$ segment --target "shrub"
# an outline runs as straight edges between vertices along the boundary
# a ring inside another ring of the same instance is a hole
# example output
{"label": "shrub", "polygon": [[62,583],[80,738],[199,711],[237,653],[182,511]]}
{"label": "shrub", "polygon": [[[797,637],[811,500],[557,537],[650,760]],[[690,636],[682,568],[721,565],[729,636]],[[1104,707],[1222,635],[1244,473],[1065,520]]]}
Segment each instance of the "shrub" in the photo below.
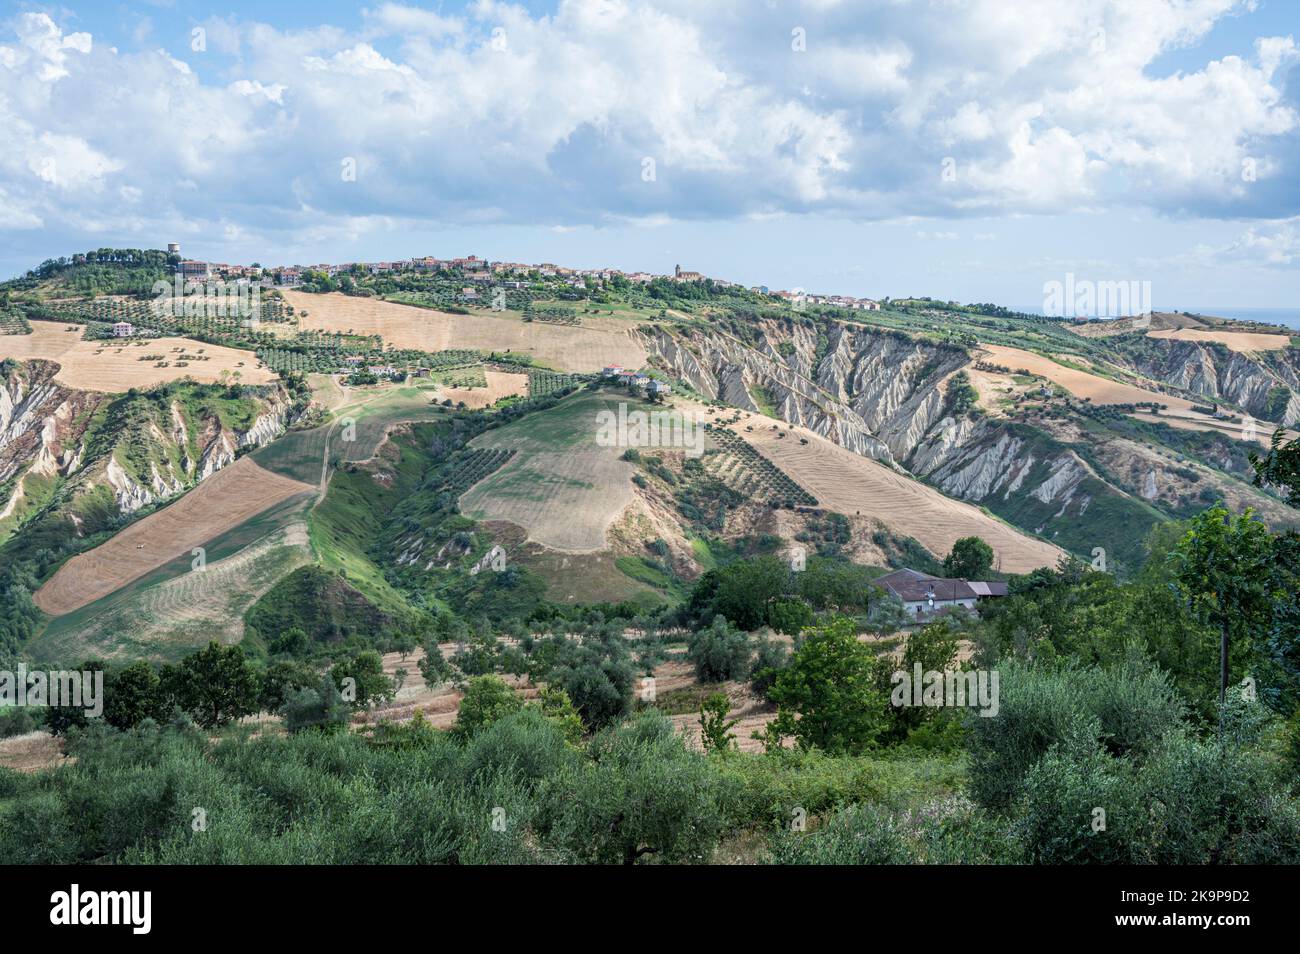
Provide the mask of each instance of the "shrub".
{"label": "shrub", "polygon": [[519,711],[523,707],[523,703],[511,687],[494,674],[471,677],[467,685],[452,732],[455,737],[465,740],[504,717]]}
{"label": "shrub", "polygon": [[712,694],[701,703],[700,714],[701,742],[705,752],[729,750],[735,737],[730,731],[739,721],[727,718],[730,713],[730,702],[724,693],[718,692]]}
{"label": "shrub", "polygon": [[290,733],[297,733],[307,729],[316,729],[329,732],[345,727],[349,720],[349,709],[332,678],[327,675],[321,679],[318,688],[302,688],[289,691],[281,707],[280,712]]}
{"label": "shrub", "polygon": [[636,673],[627,644],[620,630],[590,634],[582,641],[559,639],[556,661],[553,667],[540,675],[549,683],[565,691],[589,728],[598,729],[614,723],[630,710]]}
{"label": "shrub", "polygon": [[1017,864],[1023,861],[1020,843],[1014,838],[1007,820],[981,810],[964,796],[957,795],[927,803],[914,814],[914,822],[926,863],[934,864]]}
{"label": "shrub", "polygon": [[469,781],[483,781],[503,773],[530,790],[546,777],[556,774],[572,753],[558,727],[545,717],[537,707],[530,706],[501,717],[483,728],[469,740],[466,750],[465,763]]}
{"label": "shrub", "polygon": [[790,655],[786,645],[766,636],[761,636],[755,645],[755,652],[750,675],[750,686],[753,692],[763,698],[768,698],[771,690],[779,674],[788,664]]}
{"label": "shrub", "polygon": [[880,806],[860,803],[838,811],[813,831],[804,833],[786,830],[774,837],[770,845],[768,859],[771,863],[787,865],[861,865],[904,864],[913,862],[913,854],[907,840],[905,827],[893,813]]}
{"label": "shrub", "polygon": [[1078,722],[1096,727],[1098,743],[1113,755],[1130,753],[1139,758],[1150,752],[1169,733],[1182,731],[1183,706],[1163,673],[1135,659],[1114,668],[1085,668],[1073,664],[1051,669],[1008,660],[1000,668],[998,717],[969,716],[970,792],[976,803],[992,810],[1007,810],[1022,793],[1027,772],[1056,744],[1066,741]]}
{"label": "shrub", "polygon": [[696,676],[700,681],[714,683],[740,678],[747,674],[751,652],[747,635],[729,625],[725,617],[717,615],[710,627],[695,632],[688,640],[687,658],[692,662]]}
{"label": "shrub", "polygon": [[547,840],[581,862],[634,864],[646,857],[659,862],[707,862],[718,841],[723,823],[720,781],[708,758],[687,748],[666,716],[646,711],[624,724],[601,733],[589,744],[589,759],[559,774],[548,786],[546,802],[548,806]]}
{"label": "shrub", "polygon": [[1078,720],[1064,741],[1056,744],[1028,770],[1024,783],[1026,807],[1018,828],[1028,862],[1046,864],[1134,864],[1140,860],[1141,802],[1128,762],[1110,757],[1098,742],[1100,731],[1097,723]]}

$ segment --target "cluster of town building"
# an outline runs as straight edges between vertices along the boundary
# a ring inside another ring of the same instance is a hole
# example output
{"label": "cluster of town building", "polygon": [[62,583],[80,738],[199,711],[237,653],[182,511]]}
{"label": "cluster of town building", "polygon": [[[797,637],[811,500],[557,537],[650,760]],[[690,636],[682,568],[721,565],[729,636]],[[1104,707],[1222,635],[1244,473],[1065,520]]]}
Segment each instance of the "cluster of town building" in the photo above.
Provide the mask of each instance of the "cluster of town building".
{"label": "cluster of town building", "polygon": [[[441,259],[430,257],[372,263],[352,263],[256,267],[182,259],[176,268],[184,282],[206,282],[217,277],[236,281],[259,282],[265,287],[291,287],[301,284],[308,273],[319,273],[333,278],[360,272],[376,275],[405,272],[452,272],[472,284],[463,291],[466,298],[477,298],[473,285],[490,284],[508,289],[528,288],[530,276],[559,280],[576,289],[585,289],[591,281],[609,281],[617,277],[636,284],[649,284],[657,279],[690,282],[707,280],[708,276],[676,266],[672,275],[659,275],[643,271],[627,272],[612,268],[578,269],[547,263],[533,264],[501,261],[493,262],[471,255],[463,258]],[[880,310],[879,302],[848,296],[811,294],[798,291],[770,290],[765,286],[754,286],[751,291],[793,301],[865,310]],[[739,287],[737,283],[713,277],[712,284],[722,288]],[[179,244],[168,245],[169,252],[179,255]]]}

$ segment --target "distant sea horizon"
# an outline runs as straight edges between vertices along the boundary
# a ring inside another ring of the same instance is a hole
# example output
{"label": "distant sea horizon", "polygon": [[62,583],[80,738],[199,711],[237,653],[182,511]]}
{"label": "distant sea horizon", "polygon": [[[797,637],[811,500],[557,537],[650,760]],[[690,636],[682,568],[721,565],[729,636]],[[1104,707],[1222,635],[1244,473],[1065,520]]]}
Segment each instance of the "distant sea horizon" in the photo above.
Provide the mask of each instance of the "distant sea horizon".
{"label": "distant sea horizon", "polygon": [[[1233,306],[1211,307],[1193,307],[1171,306],[1169,307],[1156,307],[1154,311],[1171,313],[1186,312],[1196,315],[1204,315],[1229,319],[1278,325],[1300,330],[1300,306],[1292,308],[1264,307],[1237,307]],[[1028,307],[1009,306],[1024,313],[1038,315],[1043,314],[1042,305]]]}

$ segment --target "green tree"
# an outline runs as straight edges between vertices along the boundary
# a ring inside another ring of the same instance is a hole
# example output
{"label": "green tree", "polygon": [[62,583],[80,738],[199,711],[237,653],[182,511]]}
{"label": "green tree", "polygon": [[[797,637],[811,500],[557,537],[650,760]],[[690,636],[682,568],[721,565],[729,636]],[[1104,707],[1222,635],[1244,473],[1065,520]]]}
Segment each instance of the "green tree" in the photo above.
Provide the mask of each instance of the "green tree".
{"label": "green tree", "polygon": [[188,656],[177,666],[164,668],[160,674],[162,694],[167,703],[178,706],[193,717],[200,726],[208,729],[224,725],[257,711],[260,696],[258,672],[238,646],[223,647],[213,640],[206,648]]}
{"label": "green tree", "polygon": [[1249,507],[1244,514],[1236,517],[1219,505],[1193,518],[1183,539],[1170,555],[1175,583],[1182,598],[1195,616],[1214,627],[1220,636],[1219,699],[1221,705],[1226,697],[1233,659],[1240,665],[1247,665],[1255,656],[1255,637],[1266,629],[1270,621],[1271,605],[1267,583],[1271,574],[1273,543],[1267,529]]}
{"label": "green tree", "polygon": [[701,741],[705,752],[724,751],[730,749],[735,736],[730,730],[738,724],[738,720],[727,718],[731,710],[730,702],[725,693],[718,692],[710,695],[701,703],[700,712]]}
{"label": "green tree", "polygon": [[584,728],[581,716],[565,691],[561,688],[544,685],[540,688],[538,704],[544,717],[558,729],[566,742],[576,746],[582,739]]}
{"label": "green tree", "polygon": [[[86,706],[50,706],[45,713],[45,724],[52,735],[66,735],[71,728],[81,729],[86,727],[89,721]],[[105,666],[102,662],[91,660],[82,663],[78,671],[92,673],[104,670]],[[107,684],[105,684],[105,694],[107,697]]]}
{"label": "green tree", "polygon": [[582,640],[560,638],[555,644],[555,663],[539,676],[544,680],[564,690],[577,708],[586,726],[595,729],[607,726],[619,720],[630,710],[636,673],[621,626],[616,625],[607,629],[587,633]]}
{"label": "green tree", "polygon": [[769,698],[770,691],[779,673],[788,663],[790,654],[785,644],[773,639],[766,635],[761,635],[755,645],[755,653],[750,675],[750,687],[753,692],[763,698]]}
{"label": "green tree", "polygon": [[986,578],[993,566],[994,554],[993,549],[978,536],[960,538],[954,543],[950,553],[943,561],[943,572],[950,578],[970,580],[982,580]]}
{"label": "green tree", "polygon": [[865,645],[858,641],[853,622],[838,616],[825,625],[810,628],[788,666],[778,675],[769,696],[778,704],[778,716],[767,728],[772,738],[793,736],[803,748],[816,747],[832,754],[857,753],[871,746],[884,727],[886,699],[877,682],[877,659]]}
{"label": "green tree", "polygon": [[264,712],[278,712],[290,694],[301,689],[312,689],[317,687],[320,681],[320,675],[306,664],[296,660],[281,660],[271,664],[264,670],[260,681],[258,709]]}
{"label": "green tree", "polygon": [[712,600],[712,612],[721,614],[742,630],[751,631],[769,623],[769,612],[773,603],[789,590],[791,572],[787,564],[775,556],[767,555],[734,563],[718,571],[717,587]]}
{"label": "green tree", "polygon": [[418,663],[418,668],[427,685],[432,687],[445,682],[454,681],[456,673],[452,666],[446,660],[436,639],[431,637],[424,644],[424,655]]}
{"label": "green tree", "polygon": [[292,735],[305,730],[316,730],[324,732],[335,732],[347,726],[349,721],[349,708],[331,677],[327,674],[321,677],[316,688],[306,687],[290,689],[279,711],[284,718],[285,726]]}
{"label": "green tree", "polygon": [[453,735],[463,740],[467,739],[485,727],[523,708],[523,703],[511,687],[496,675],[473,676],[469,681],[459,707],[457,719],[452,730]]}
{"label": "green tree", "polygon": [[859,612],[868,610],[873,589],[868,568],[841,559],[819,556],[813,556],[807,560],[806,568],[794,575],[798,594],[809,606],[818,611],[829,610],[840,612]]}
{"label": "green tree", "polygon": [[108,723],[119,729],[133,728],[146,718],[160,720],[165,717],[162,702],[159,676],[153,665],[142,659],[119,670],[106,672],[104,717]]}
{"label": "green tree", "polygon": [[396,689],[392,679],[384,673],[382,656],[375,650],[364,650],[335,664],[331,670],[331,676],[345,699],[355,708],[361,709],[368,708],[371,704],[389,700],[395,695]]}
{"label": "green tree", "polygon": [[1284,429],[1280,428],[1272,435],[1270,451],[1262,458],[1252,452],[1249,458],[1255,470],[1254,482],[1256,486],[1272,486],[1284,492],[1287,502],[1293,507],[1300,507],[1300,439],[1286,441]]}
{"label": "green tree", "polygon": [[769,610],[769,625],[778,632],[788,635],[797,635],[813,622],[813,612],[806,603],[798,599],[782,599],[773,603]]}

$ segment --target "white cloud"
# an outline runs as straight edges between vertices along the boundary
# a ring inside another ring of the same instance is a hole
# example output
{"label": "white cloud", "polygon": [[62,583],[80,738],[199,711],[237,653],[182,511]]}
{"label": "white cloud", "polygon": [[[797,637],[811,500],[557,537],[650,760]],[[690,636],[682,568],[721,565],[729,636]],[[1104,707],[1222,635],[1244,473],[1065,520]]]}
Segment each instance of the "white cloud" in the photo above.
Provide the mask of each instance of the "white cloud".
{"label": "white cloud", "polygon": [[[328,25],[292,30],[228,19],[206,21],[207,51],[119,53],[83,33],[64,34],[46,14],[22,13],[0,37],[0,124],[13,144],[0,158],[0,228],[109,222],[123,196],[144,195],[133,207],[170,227],[238,224],[246,233],[275,234],[312,226],[346,231],[360,222],[507,222],[564,226],[689,218],[748,218],[812,212],[867,219],[1145,208],[1169,214],[1290,216],[1300,212],[1300,115],[1285,93],[1286,72],[1298,58],[1292,37],[1262,37],[1251,50],[1170,75],[1156,75],[1152,64],[1164,53],[1197,44],[1219,20],[1244,9],[1234,0],[1158,0],[1137,4],[1099,0],[1042,0],[1031,18],[999,0],[924,5],[811,2],[792,7],[739,0],[561,0],[551,14],[534,16],[519,6],[480,0],[459,18],[391,2],[366,9],[357,33]],[[357,160],[357,181],[343,181],[338,169],[345,156]],[[790,30],[805,27],[807,51],[791,50]],[[955,159],[955,180],[940,178],[944,156]],[[1240,170],[1249,158],[1258,179],[1245,181]],[[643,176],[645,158],[655,160],[654,178]]]}

